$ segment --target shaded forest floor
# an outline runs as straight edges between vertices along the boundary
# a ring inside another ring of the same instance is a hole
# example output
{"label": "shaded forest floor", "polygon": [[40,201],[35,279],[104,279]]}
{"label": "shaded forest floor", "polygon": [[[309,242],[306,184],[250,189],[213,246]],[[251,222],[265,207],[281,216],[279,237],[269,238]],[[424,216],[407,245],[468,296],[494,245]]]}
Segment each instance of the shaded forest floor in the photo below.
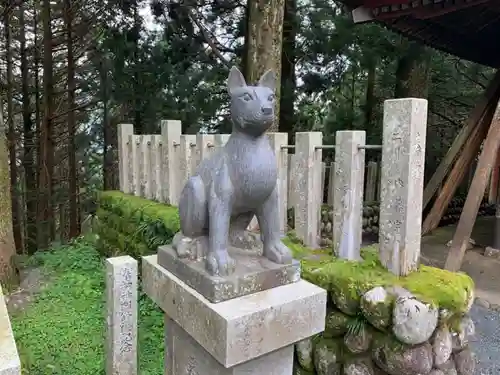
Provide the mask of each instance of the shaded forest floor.
{"label": "shaded forest floor", "polygon": [[[9,301],[12,326],[25,373],[35,375],[73,374],[88,375],[105,374],[105,282],[105,273],[102,259],[91,242],[84,240],[79,240],[70,245],[57,248],[49,252],[37,254],[31,258],[26,266],[29,271],[24,287],[33,282],[34,290],[13,293]],[[141,293],[139,303],[139,355],[141,374],[148,375],[159,375],[163,373],[163,315],[150,299]],[[30,293],[29,304],[23,303],[22,308],[13,306],[15,295],[22,293]]]}

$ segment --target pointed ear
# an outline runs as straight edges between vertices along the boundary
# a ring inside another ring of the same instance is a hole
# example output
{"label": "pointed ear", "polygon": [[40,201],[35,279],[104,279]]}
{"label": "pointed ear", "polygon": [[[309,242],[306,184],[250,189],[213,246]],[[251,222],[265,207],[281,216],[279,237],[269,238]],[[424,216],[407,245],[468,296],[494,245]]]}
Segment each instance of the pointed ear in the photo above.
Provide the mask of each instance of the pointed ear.
{"label": "pointed ear", "polygon": [[235,89],[247,86],[244,78],[242,74],[236,66],[232,66],[230,70],[229,76],[228,78],[227,89],[230,95],[234,90]]}
{"label": "pointed ear", "polygon": [[262,76],[259,81],[258,85],[261,86],[266,87],[272,90],[273,91],[275,91],[276,87],[276,77],[273,71],[271,70],[267,70]]}

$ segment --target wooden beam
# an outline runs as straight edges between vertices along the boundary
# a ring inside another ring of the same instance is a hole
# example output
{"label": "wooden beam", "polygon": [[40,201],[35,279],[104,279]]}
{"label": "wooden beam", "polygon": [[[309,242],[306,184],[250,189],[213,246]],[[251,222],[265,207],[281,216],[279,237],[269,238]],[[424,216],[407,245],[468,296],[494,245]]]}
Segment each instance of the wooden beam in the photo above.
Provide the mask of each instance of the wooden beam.
{"label": "wooden beam", "polygon": [[497,202],[498,196],[498,187],[500,167],[500,152],[497,152],[496,162],[495,163],[491,173],[490,181],[488,186],[487,199],[489,204],[494,204]]}
{"label": "wooden beam", "polygon": [[478,210],[482,200],[491,170],[496,160],[497,153],[500,142],[500,103],[499,101],[479,158],[478,163],[459,222],[456,229],[448,255],[445,265],[445,269],[456,272],[460,270],[463,258],[477,215]]}
{"label": "wooden beam", "polygon": [[422,19],[428,19],[437,17],[453,12],[466,9],[475,6],[480,5],[491,0],[475,0],[471,1],[458,3],[448,5],[440,6],[439,9],[436,9],[438,4],[433,4],[433,6],[429,6],[424,8],[420,8],[413,14],[415,18]]}
{"label": "wooden beam", "polygon": [[[475,127],[466,142],[462,151],[457,159],[431,209],[424,221],[422,228],[422,235],[426,234],[437,227],[449,203],[453,197],[456,190],[460,184],[467,172],[471,163],[474,159],[479,151],[481,145],[488,130],[495,108],[495,104],[490,103],[486,114],[483,116],[479,126]],[[500,94],[500,90],[495,94],[495,99],[498,101]]]}
{"label": "wooden beam", "polygon": [[500,70],[498,70],[485,91],[483,95],[471,112],[465,124],[456,137],[444,158],[425,187],[423,195],[423,210],[424,210],[440,186],[449,171],[459,152],[475,127],[477,127],[489,104],[494,96],[500,89]]}
{"label": "wooden beam", "polygon": [[[491,0],[481,0],[463,1],[459,2],[442,2],[425,5],[420,4],[416,6],[410,6],[407,4],[396,4],[373,7],[373,13],[376,19],[381,21],[406,16],[410,16],[419,19],[429,19],[434,18],[482,4]],[[372,7],[364,5],[368,8]]]}

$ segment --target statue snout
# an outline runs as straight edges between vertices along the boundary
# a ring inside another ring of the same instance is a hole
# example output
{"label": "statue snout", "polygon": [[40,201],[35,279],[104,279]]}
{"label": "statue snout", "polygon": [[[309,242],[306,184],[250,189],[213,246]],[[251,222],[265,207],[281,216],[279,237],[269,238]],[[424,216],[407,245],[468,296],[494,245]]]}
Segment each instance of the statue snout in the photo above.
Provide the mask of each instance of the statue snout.
{"label": "statue snout", "polygon": [[262,107],[261,110],[262,114],[268,116],[268,115],[272,115],[273,111],[274,110],[270,107]]}

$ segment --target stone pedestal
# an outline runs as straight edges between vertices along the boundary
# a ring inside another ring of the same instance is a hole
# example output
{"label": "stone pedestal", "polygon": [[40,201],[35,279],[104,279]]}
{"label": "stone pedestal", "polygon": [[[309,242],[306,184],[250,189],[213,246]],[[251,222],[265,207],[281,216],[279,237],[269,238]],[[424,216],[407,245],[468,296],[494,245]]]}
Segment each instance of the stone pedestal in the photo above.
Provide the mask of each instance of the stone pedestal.
{"label": "stone pedestal", "polygon": [[246,374],[292,375],[294,343],[323,331],[326,312],[326,291],[313,284],[303,280],[216,303],[211,302],[172,273],[159,265],[157,255],[142,258],[142,277],[144,290],[148,296],[160,306],[165,313],[166,347],[166,374],[173,375],[201,374],[206,375]]}
{"label": "stone pedestal", "polygon": [[295,260],[290,264],[277,264],[268,260],[261,255],[261,251],[243,250],[232,247],[228,249],[230,256],[236,261],[236,268],[233,274],[226,277],[212,276],[206,271],[204,258],[193,260],[178,257],[176,252],[171,245],[159,246],[158,253],[158,264],[196,290],[212,303],[216,303],[268,289],[295,282],[300,280],[300,263]]}

